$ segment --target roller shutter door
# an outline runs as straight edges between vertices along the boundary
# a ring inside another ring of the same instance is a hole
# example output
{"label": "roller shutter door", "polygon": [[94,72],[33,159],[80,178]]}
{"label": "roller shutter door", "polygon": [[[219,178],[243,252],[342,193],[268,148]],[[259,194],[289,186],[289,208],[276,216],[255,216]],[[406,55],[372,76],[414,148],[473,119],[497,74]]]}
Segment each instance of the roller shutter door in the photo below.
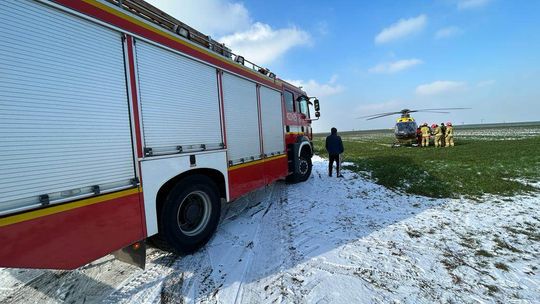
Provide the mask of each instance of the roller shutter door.
{"label": "roller shutter door", "polygon": [[33,1],[19,0],[3,0],[0,7],[0,156],[0,214],[37,205],[41,196],[48,195],[51,202],[69,199],[79,195],[92,194],[94,186],[99,186],[101,191],[115,189],[130,185],[134,176],[134,164],[125,77],[123,51],[120,34],[84,20]]}
{"label": "roller shutter door", "polygon": [[264,153],[268,156],[280,154],[284,153],[284,135],[282,111],[282,106],[281,93],[266,87],[260,87],[261,111],[262,129]]}
{"label": "roller shutter door", "polygon": [[228,73],[224,73],[222,81],[223,85],[224,103],[228,153],[229,160],[234,164],[259,159],[261,158],[258,118],[257,92],[255,83],[233,75]]}
{"label": "roller shutter door", "polygon": [[192,149],[199,150],[203,144],[206,149],[221,148],[222,140],[216,69],[196,61],[139,40],[138,39],[136,46],[140,96],[145,148],[148,152],[151,147],[153,155],[179,152],[177,148],[182,147],[183,151]]}

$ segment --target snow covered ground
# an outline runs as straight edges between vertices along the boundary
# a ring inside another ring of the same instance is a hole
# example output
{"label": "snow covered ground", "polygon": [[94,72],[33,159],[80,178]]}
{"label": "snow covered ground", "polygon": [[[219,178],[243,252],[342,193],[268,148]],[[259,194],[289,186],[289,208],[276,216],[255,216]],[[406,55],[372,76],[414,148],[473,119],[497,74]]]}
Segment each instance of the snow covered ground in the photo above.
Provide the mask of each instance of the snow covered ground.
{"label": "snow covered ground", "polygon": [[216,234],[205,248],[194,255],[181,257],[152,248],[148,249],[148,265],[144,271],[107,257],[72,272],[11,269],[0,270],[0,303],[14,303],[100,302],[105,303],[277,303],[540,303],[540,196],[523,196],[511,198],[486,197],[479,201],[461,200],[437,200],[394,192],[345,170],[343,179],[327,177],[325,160],[315,157],[312,177],[305,183],[290,185],[277,183],[247,196],[230,205]]}
{"label": "snow covered ground", "polygon": [[466,129],[456,129],[455,134],[463,139],[482,140],[516,140],[534,137],[540,135],[540,129],[537,125],[533,127],[524,127],[516,128],[518,127],[496,128],[488,128]]}

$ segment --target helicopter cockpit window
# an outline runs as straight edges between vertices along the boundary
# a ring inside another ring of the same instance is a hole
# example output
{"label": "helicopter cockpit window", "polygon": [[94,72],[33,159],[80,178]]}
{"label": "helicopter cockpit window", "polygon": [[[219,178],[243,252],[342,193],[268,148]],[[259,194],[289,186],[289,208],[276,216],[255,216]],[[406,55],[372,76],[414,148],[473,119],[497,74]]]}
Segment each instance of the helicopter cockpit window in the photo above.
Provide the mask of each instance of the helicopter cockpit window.
{"label": "helicopter cockpit window", "polygon": [[396,126],[396,131],[399,132],[408,133],[412,133],[416,132],[416,128],[414,123],[410,122],[404,122],[402,123],[398,123]]}

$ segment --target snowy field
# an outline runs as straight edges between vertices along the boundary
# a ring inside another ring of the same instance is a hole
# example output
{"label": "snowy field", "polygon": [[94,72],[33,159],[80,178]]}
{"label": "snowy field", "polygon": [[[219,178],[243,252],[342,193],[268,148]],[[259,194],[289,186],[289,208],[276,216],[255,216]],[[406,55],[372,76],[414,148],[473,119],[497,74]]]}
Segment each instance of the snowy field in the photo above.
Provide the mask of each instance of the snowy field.
{"label": "snowy field", "polygon": [[526,138],[535,137],[540,135],[540,129],[537,125],[533,127],[503,128],[490,128],[468,129],[456,129],[456,135],[464,139],[483,140],[517,140]]}
{"label": "snowy field", "polygon": [[278,183],[243,198],[230,205],[216,234],[204,249],[192,256],[180,257],[152,248],[148,249],[148,264],[144,271],[117,261],[109,256],[74,271],[56,271],[0,269],[0,303],[7,303],[536,303],[540,303],[540,196],[523,196],[510,198],[485,197],[479,201],[459,200],[437,200],[394,192],[345,170],[343,179],[326,177],[326,161],[315,156],[313,175],[306,183],[291,185]]}

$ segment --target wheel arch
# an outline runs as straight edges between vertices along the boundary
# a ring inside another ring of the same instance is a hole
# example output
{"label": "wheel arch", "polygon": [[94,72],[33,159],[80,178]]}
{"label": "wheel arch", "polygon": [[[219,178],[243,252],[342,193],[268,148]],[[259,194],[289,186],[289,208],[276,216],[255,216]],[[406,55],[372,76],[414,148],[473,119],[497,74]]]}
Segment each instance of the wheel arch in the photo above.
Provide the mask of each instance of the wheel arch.
{"label": "wheel arch", "polygon": [[299,143],[300,145],[298,151],[298,157],[305,155],[311,157],[313,156],[313,152],[312,145],[310,141],[303,141]]}
{"label": "wheel arch", "polygon": [[219,197],[223,199],[227,199],[226,185],[225,178],[221,172],[214,169],[204,168],[195,169],[184,172],[174,177],[161,186],[156,196],[156,211],[159,218],[163,206],[167,197],[171,191],[174,187],[176,185],[184,179],[191,176],[198,175],[206,176],[213,181],[217,188]]}

